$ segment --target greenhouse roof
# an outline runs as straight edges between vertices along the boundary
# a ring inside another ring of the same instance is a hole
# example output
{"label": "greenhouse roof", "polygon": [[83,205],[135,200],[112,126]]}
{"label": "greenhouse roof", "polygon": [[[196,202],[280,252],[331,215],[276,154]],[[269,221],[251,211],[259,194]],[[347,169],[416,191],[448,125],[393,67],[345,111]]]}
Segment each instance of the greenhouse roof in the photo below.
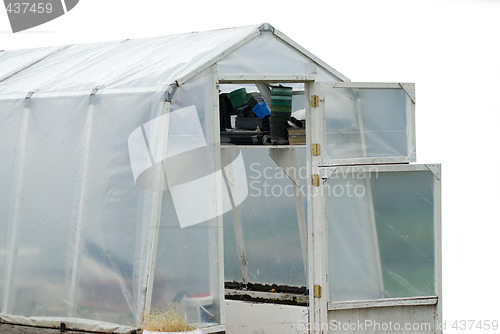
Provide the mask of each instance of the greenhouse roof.
{"label": "greenhouse roof", "polygon": [[31,92],[90,92],[96,88],[116,89],[125,90],[130,89],[163,90],[173,83],[181,85],[205,69],[252,40],[263,32],[271,32],[278,38],[303,55],[317,63],[329,73],[343,81],[349,80],[268,24],[256,25],[203,32],[197,32],[159,37],[127,40],[112,42],[8,51],[0,51],[0,93],[5,99],[7,95],[26,95]]}

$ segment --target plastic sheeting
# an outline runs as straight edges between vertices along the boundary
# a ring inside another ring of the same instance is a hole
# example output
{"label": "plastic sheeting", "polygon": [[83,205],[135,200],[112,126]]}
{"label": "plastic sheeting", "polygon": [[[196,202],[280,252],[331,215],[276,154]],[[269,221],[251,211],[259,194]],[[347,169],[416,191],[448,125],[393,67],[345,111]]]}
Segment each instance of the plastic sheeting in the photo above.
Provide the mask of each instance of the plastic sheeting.
{"label": "plastic sheeting", "polygon": [[321,90],[325,101],[325,118],[326,136],[325,163],[337,163],[348,160],[352,163],[360,163],[361,158],[367,162],[372,158],[378,158],[380,162],[387,158],[400,158],[402,162],[408,162],[414,148],[410,145],[413,139],[409,121],[412,116],[408,104],[409,98],[404,89],[356,88],[340,88],[324,85]]}
{"label": "plastic sheeting", "polygon": [[[140,87],[152,88],[167,85],[197,69],[227,49],[256,33],[258,26],[244,27],[197,33],[132,40],[126,40],[122,42],[103,43],[84,45],[72,45],[61,49],[13,77],[0,83],[0,90],[2,96],[11,95],[26,95],[29,91],[46,92],[59,92],[63,94],[78,91],[84,91],[90,93],[96,86],[104,86],[108,89],[136,89]],[[45,55],[54,51],[51,47],[49,50],[39,49],[32,51],[25,51],[36,55],[22,60],[23,65],[29,63],[30,59],[39,59],[39,55]],[[9,57],[11,50],[0,57],[0,67],[5,68],[2,59]],[[19,59],[15,53],[12,58]],[[5,63],[6,67],[11,63]]]}
{"label": "plastic sheeting", "polygon": [[86,320],[76,318],[62,317],[25,317],[0,314],[0,319],[2,323],[49,328],[60,329],[63,322],[66,330],[81,330],[99,333],[111,333],[130,334],[135,333],[137,329],[132,327],[118,325],[110,323]]}
{"label": "plastic sheeting", "polygon": [[0,82],[1,82],[7,79],[11,76],[20,71],[42,60],[62,47],[44,47],[46,48],[41,48],[29,50],[1,51],[0,56],[0,62],[3,66],[0,66]]}
{"label": "plastic sheeting", "polygon": [[[289,73],[297,75],[316,74],[316,67],[313,61],[305,57],[301,54],[273,36],[273,33],[263,33],[253,40],[226,57],[218,63],[218,73],[222,75],[235,74],[254,74],[268,75]],[[274,57],[269,57],[272,53]]]}
{"label": "plastic sheeting", "polygon": [[[244,50],[260,47],[266,48],[266,54],[249,66],[249,60],[262,49],[248,55],[234,50],[261,34],[258,25],[217,31],[106,43],[0,52],[0,191],[0,241],[0,313],[29,317],[30,324],[42,321],[40,317],[74,317],[134,326],[149,305],[162,309],[172,307],[172,303],[185,307],[189,320],[204,326],[220,323],[221,292],[219,227],[217,217],[247,199],[249,195],[247,163],[244,152],[237,150],[225,155],[217,151],[219,124],[215,124],[216,72],[223,68],[226,73],[295,75],[317,73],[314,61],[267,33],[246,46]],[[242,211],[253,210],[253,204],[262,206],[262,215],[247,216],[254,221],[244,227],[249,240],[249,270],[255,281],[302,285],[305,280],[293,208],[294,200],[281,195],[271,202],[256,198],[249,201]],[[195,303],[198,297],[204,299],[206,312],[196,319],[187,311],[188,301]],[[263,227],[265,217],[271,217],[272,236],[259,245],[257,227]],[[187,76],[188,80],[178,87],[170,104],[165,102],[166,92],[171,84]],[[276,253],[269,268],[261,247],[271,247]],[[252,156],[248,157],[262,162],[264,166],[274,166],[268,157]],[[277,181],[282,186],[289,186],[291,181],[285,178]],[[289,209],[276,212],[277,202]],[[321,77],[329,79],[330,74],[321,69]],[[164,138],[172,144],[164,151]],[[280,59],[280,68],[275,67],[275,59]],[[219,60],[231,55],[226,62]]]}
{"label": "plastic sheeting", "polygon": [[329,272],[330,301],[345,301],[403,297],[434,296],[434,177],[431,171],[407,171],[379,172],[376,166],[371,166],[367,172],[358,172],[348,167],[340,168],[331,175],[325,185],[328,200],[327,204]]}
{"label": "plastic sheeting", "polygon": [[[243,281],[236,243],[240,242],[247,255],[247,268],[249,281],[254,283],[275,284],[298,286],[304,286],[306,280],[301,249],[295,195],[295,185],[291,180],[271,158],[266,147],[242,149],[249,191],[247,199],[233,212],[224,214],[225,273],[225,281]],[[297,172],[300,182],[299,190],[303,200],[303,206],[307,197],[306,182],[307,175],[305,148],[294,148],[297,152],[297,166],[293,168]],[[238,241],[235,237],[233,214],[237,214],[241,221],[243,239]],[[239,150],[226,148],[225,150]]]}

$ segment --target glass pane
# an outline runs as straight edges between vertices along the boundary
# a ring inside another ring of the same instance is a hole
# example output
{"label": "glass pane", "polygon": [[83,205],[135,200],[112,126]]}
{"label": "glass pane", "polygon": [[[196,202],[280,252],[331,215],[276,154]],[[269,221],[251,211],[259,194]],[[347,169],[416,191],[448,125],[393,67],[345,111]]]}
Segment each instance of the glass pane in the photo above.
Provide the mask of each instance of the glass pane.
{"label": "glass pane", "polygon": [[338,170],[328,179],[326,186],[328,201],[327,208],[329,243],[329,271],[330,301],[341,301],[434,295],[434,224],[433,173],[426,171],[378,172],[375,166],[370,168],[370,172],[362,173],[350,171],[348,167]]}
{"label": "glass pane", "polygon": [[325,163],[332,163],[336,160],[343,159],[378,158],[401,157],[405,158],[409,155],[408,148],[407,107],[407,95],[403,89],[378,89],[356,88],[328,88],[323,90],[325,101],[326,147]]}

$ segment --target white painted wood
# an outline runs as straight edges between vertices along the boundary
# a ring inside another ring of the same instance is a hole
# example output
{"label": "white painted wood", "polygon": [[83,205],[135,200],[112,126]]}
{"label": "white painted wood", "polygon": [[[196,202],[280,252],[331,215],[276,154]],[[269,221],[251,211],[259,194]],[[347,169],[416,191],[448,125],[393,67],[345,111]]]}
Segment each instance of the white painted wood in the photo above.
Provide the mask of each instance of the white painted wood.
{"label": "white painted wood", "polygon": [[262,334],[266,333],[279,334],[301,333],[306,334],[307,330],[299,331],[301,326],[307,322],[307,307],[269,304],[260,304],[237,301],[226,300],[227,315],[226,328],[226,334]]}
{"label": "white painted wood", "polygon": [[428,167],[424,164],[382,164],[380,165],[364,165],[342,166],[322,166],[322,173],[326,175],[331,175],[331,173],[344,173],[348,171],[348,173],[366,173],[389,172],[412,171],[429,171]]}
{"label": "white painted wood", "polygon": [[247,149],[248,148],[256,149],[260,149],[279,148],[288,149],[292,147],[306,147],[306,145],[243,145],[225,144],[221,144],[221,148],[234,148],[238,147],[239,148],[243,148]]}
{"label": "white painted wood", "polygon": [[416,100],[415,89],[415,84],[413,83],[401,83],[399,84],[402,89],[404,89],[408,96],[415,105]]}
{"label": "white painted wood", "polygon": [[426,164],[427,168],[432,172],[437,179],[440,179],[441,177],[441,165],[439,164]]}
{"label": "white painted wood", "polygon": [[298,83],[311,82],[315,80],[316,76],[314,75],[219,75],[219,83],[223,84],[246,83],[254,84],[255,83]]}
{"label": "white painted wood", "polygon": [[404,85],[411,85],[414,83],[405,83],[385,82],[338,82],[331,84],[333,87],[338,88],[366,88],[387,89],[401,89],[403,84]]}
{"label": "white painted wood", "polygon": [[[308,228],[308,269],[309,309],[309,323],[313,325],[327,322],[327,309],[328,285],[327,276],[328,270],[327,266],[328,256],[326,213],[326,204],[324,194],[323,184],[316,186],[312,185],[312,175],[318,174],[321,175],[321,167],[323,164],[323,154],[316,156],[312,155],[312,144],[320,144],[323,150],[325,146],[324,100],[320,100],[319,107],[311,107],[311,96],[316,95],[320,96],[320,88],[318,84],[306,84],[306,134],[306,141],[308,176],[307,192],[308,196],[307,200]],[[316,284],[321,287],[321,296],[315,297],[314,292]],[[323,334],[318,330],[314,330],[310,333],[319,334]]]}
{"label": "white painted wood", "polygon": [[416,133],[415,110],[415,102],[414,98],[412,99],[407,95],[406,103],[407,115],[407,122],[408,140],[407,147],[409,154],[407,161],[410,162],[416,162]]}
{"label": "white painted wood", "polygon": [[[322,166],[343,166],[364,165],[368,165],[391,164],[406,164],[410,161],[408,157],[382,157],[378,158],[364,158],[342,159],[336,159],[331,162],[325,162]],[[410,157],[412,154],[410,152]]]}
{"label": "white painted wood", "polygon": [[[434,177],[434,235],[435,271],[435,292],[438,297],[438,302],[435,311],[435,318],[438,325],[443,323],[442,281],[442,230],[441,185],[441,172],[439,172],[439,177]],[[439,334],[442,333],[442,329],[438,328],[439,329],[435,332]]]}
{"label": "white painted wood", "polygon": [[425,296],[425,297],[396,298],[389,298],[374,300],[347,301],[343,302],[328,302],[328,309],[332,310],[357,309],[378,307],[399,306],[424,305],[436,305],[438,301],[438,297],[436,296],[429,297]]}
{"label": "white painted wood", "polygon": [[410,333],[429,334],[435,334],[440,333],[440,323],[436,322],[434,318],[435,305],[415,305],[411,306],[381,307],[329,311],[328,316],[328,322],[321,325],[325,333],[335,333],[364,334],[369,333],[406,334]]}
{"label": "white painted wood", "polygon": [[[223,226],[223,218],[220,214],[216,219],[216,230],[212,232],[210,239],[210,252],[212,253],[210,259],[216,259],[215,263],[210,265],[210,277],[216,277],[216,280],[211,280],[210,284],[211,296],[217,296],[215,303],[215,309],[219,309],[219,322],[222,326],[225,322],[224,283],[224,249]],[[220,136],[219,93],[217,82],[218,75],[216,65],[212,66],[213,92],[213,120],[214,142],[215,147],[213,151],[215,164],[215,170],[222,170],[221,161]],[[223,212],[223,202],[222,198],[223,188],[223,181],[221,173],[216,173],[216,198],[217,212]]]}

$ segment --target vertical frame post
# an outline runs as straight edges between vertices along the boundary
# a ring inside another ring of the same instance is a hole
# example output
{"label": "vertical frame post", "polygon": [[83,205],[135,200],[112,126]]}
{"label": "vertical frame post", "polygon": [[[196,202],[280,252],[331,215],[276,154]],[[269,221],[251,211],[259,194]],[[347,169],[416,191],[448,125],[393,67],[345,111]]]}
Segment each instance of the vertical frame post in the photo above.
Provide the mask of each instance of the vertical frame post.
{"label": "vertical frame post", "polygon": [[[216,303],[215,308],[220,310],[219,317],[219,324],[225,325],[225,304],[224,281],[224,250],[223,227],[223,215],[221,214],[215,218],[214,234],[216,242],[213,242],[213,237],[209,237],[210,243],[211,260],[213,257],[217,259],[216,263],[210,265],[211,270],[210,274],[211,280],[210,285],[211,295],[219,294],[216,299]],[[213,116],[214,146],[213,150],[214,154],[214,167],[216,171],[221,171],[221,173],[216,173],[216,198],[217,212],[223,212],[223,205],[222,194],[224,183],[222,174],[221,157],[220,134],[219,96],[218,83],[218,78],[217,65],[212,66],[213,108]]]}
{"label": "vertical frame post", "polygon": [[442,217],[441,208],[441,165],[439,165],[439,178],[434,174],[434,231],[435,275],[435,293],[438,298],[435,312],[436,332],[439,334],[443,332],[442,323],[443,323],[442,314],[442,310],[443,306],[442,301],[442,242],[441,221]]}
{"label": "vertical frame post", "polygon": [[322,182],[314,184],[312,181],[315,175],[320,175],[323,162],[323,154],[314,155],[312,151],[312,144],[319,144],[324,150],[325,144],[324,100],[321,100],[321,88],[319,83],[308,83],[306,86],[306,112],[307,116],[306,125],[306,147],[308,158],[308,173],[307,198],[308,232],[308,278],[309,300],[309,323],[310,333],[319,334],[323,334],[322,328],[324,324],[328,324],[328,314],[327,303],[328,299],[327,258],[328,251],[327,244],[326,206]]}

